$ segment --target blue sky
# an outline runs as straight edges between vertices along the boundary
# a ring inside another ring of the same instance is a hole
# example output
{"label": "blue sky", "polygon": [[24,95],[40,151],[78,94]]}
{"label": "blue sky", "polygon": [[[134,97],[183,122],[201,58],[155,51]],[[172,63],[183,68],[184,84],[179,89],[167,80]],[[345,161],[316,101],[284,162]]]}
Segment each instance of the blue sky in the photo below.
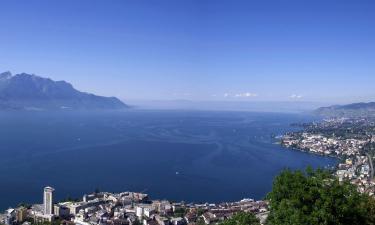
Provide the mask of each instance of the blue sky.
{"label": "blue sky", "polygon": [[14,73],[28,72],[58,80],[67,80],[80,90],[127,99],[170,99],[250,101],[315,101],[342,102],[375,100],[375,1],[345,0],[282,1],[188,0],[158,1],[154,0],[120,1],[69,0],[59,1],[9,1],[0,1],[0,71],[10,70]]}

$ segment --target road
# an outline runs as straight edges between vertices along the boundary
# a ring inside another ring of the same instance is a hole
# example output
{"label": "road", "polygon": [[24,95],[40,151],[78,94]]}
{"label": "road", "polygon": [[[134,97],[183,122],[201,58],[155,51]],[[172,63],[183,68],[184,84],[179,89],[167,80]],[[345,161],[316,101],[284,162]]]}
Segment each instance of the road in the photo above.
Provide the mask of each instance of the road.
{"label": "road", "polygon": [[372,158],[367,152],[366,154],[369,160],[370,169],[371,171],[370,170],[370,175],[371,181],[374,177],[374,169],[373,165]]}

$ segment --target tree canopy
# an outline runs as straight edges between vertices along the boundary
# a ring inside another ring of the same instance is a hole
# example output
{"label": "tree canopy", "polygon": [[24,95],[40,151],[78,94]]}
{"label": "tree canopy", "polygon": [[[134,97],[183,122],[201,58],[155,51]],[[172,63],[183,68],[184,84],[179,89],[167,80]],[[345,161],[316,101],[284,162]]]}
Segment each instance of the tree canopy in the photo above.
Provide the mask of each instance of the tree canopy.
{"label": "tree canopy", "polygon": [[220,225],[258,225],[260,224],[258,219],[256,218],[254,214],[251,213],[241,212],[234,215],[234,216],[220,223]]}
{"label": "tree canopy", "polygon": [[267,198],[270,202],[270,214],[267,221],[268,224],[277,225],[285,224],[294,225],[308,224],[311,225],[326,225],[335,224],[366,225],[375,224],[375,212],[374,214],[375,204],[374,199],[365,194],[359,193],[354,186],[349,183],[339,183],[339,181],[327,172],[322,170],[313,170],[309,167],[305,172],[285,170],[275,178],[272,191],[268,194]]}

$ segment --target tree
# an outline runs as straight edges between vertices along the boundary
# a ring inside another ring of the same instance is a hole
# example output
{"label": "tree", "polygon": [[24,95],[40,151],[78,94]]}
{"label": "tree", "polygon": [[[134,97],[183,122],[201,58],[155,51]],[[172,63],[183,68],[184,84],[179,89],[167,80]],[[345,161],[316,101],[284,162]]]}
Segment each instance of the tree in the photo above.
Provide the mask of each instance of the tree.
{"label": "tree", "polygon": [[341,183],[326,171],[320,170],[313,171],[310,167],[305,172],[285,170],[275,178],[272,191],[266,196],[270,202],[270,214],[267,221],[268,224],[276,225],[287,224],[294,225],[307,224],[312,225],[349,224],[354,225],[373,224],[375,214],[370,213],[375,209],[370,207],[374,200],[370,197],[364,194],[359,193],[354,186],[349,183]]}
{"label": "tree", "polygon": [[177,208],[174,212],[174,216],[177,217],[184,217],[184,215],[185,215],[187,210],[184,208]]}
{"label": "tree", "polygon": [[60,200],[60,202],[78,202],[81,200],[78,198],[72,198],[72,197],[68,195],[68,196],[63,199]]}
{"label": "tree", "polygon": [[250,213],[243,212],[239,212],[232,217],[228,219],[223,221],[220,225],[259,225],[260,223],[258,219],[256,218],[254,214]]}
{"label": "tree", "polygon": [[141,221],[138,220],[138,217],[133,223],[133,225],[142,225]]}
{"label": "tree", "polygon": [[203,218],[201,217],[199,217],[196,222],[196,225],[205,225],[205,222]]}
{"label": "tree", "polygon": [[31,204],[25,203],[20,203],[16,206],[19,207],[24,207],[28,209],[31,208]]}

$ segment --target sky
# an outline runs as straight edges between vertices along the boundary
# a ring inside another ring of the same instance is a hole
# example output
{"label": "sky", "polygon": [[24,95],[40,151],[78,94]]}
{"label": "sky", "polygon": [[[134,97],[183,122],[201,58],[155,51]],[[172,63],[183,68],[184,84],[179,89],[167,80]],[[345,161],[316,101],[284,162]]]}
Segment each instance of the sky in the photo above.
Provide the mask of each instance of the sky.
{"label": "sky", "polygon": [[337,102],[375,101],[375,1],[347,0],[298,0],[255,0],[251,1],[223,0],[110,0],[106,1],[84,0],[45,1],[39,0],[2,0],[0,4],[0,71],[10,71],[15,74],[25,72],[51,78],[55,80],[66,80],[80,90],[107,96],[116,96],[124,100],[167,100],[182,99],[200,101],[302,101]]}

